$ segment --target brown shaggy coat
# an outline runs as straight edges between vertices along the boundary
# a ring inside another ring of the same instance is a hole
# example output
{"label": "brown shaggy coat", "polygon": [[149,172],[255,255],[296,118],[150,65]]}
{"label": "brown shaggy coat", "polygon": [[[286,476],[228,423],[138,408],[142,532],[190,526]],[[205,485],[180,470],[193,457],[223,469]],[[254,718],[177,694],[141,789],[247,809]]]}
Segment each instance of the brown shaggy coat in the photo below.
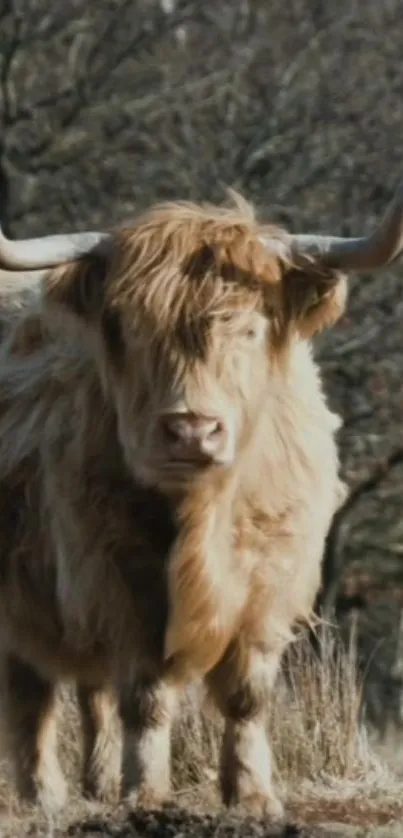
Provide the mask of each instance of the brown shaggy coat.
{"label": "brown shaggy coat", "polygon": [[[338,273],[319,271],[313,263],[288,264],[281,255],[282,230],[260,226],[249,207],[239,199],[230,210],[182,203],[156,207],[128,229],[116,231],[113,257],[95,251],[80,262],[49,271],[44,281],[22,293],[0,294],[0,634],[5,687],[4,710],[19,790],[28,797],[38,795],[46,805],[60,805],[65,793],[55,750],[54,692],[59,680],[75,679],[84,732],[84,784],[87,791],[110,800],[121,791],[121,752],[113,730],[116,697],[131,756],[131,779],[139,802],[157,801],[169,792],[169,731],[178,687],[202,676],[226,720],[221,767],[223,800],[280,816],[281,805],[272,788],[270,750],[264,734],[264,707],[294,621],[309,616],[318,587],[324,539],[341,494],[334,436],[340,421],[327,408],[308,340],[316,331],[333,323],[345,308],[346,282]],[[159,421],[180,405],[195,415],[216,415],[227,432],[223,461],[176,465],[166,459]]]}

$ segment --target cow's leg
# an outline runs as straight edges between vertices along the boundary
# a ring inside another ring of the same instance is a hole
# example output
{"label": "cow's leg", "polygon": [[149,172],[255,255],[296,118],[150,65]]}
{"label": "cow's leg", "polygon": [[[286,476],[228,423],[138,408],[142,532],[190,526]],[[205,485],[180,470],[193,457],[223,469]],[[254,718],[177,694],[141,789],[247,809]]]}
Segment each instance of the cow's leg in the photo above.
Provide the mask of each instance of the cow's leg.
{"label": "cow's leg", "polygon": [[4,716],[3,723],[6,740],[13,763],[18,791],[21,797],[30,802],[39,802],[48,811],[56,811],[62,807],[66,800],[66,784],[57,759],[56,746],[57,739],[55,705],[55,686],[43,678],[30,666],[13,655],[4,658]]}
{"label": "cow's leg", "polygon": [[125,729],[125,744],[127,751],[126,768],[127,774],[126,785],[130,802],[138,806],[151,807],[160,805],[168,798],[170,791],[170,746],[171,730],[176,694],[174,690],[159,679],[144,675],[137,677],[135,683],[123,691],[121,697],[120,710]]}
{"label": "cow's leg", "polygon": [[226,721],[221,750],[220,779],[223,801],[227,806],[239,805],[256,815],[266,814],[275,820],[282,818],[283,807],[273,788],[272,779],[272,757],[265,724],[265,712],[271,688],[278,669],[280,654],[265,655],[253,648],[247,648],[240,641],[233,644],[222,660],[208,676],[207,681],[210,692]]}
{"label": "cow's leg", "polygon": [[89,797],[94,797],[105,802],[114,803],[119,800],[121,787],[122,751],[122,736],[117,704],[116,695],[111,688],[93,688],[79,684],[77,694],[81,718],[83,737],[83,769],[82,782],[85,795]]}

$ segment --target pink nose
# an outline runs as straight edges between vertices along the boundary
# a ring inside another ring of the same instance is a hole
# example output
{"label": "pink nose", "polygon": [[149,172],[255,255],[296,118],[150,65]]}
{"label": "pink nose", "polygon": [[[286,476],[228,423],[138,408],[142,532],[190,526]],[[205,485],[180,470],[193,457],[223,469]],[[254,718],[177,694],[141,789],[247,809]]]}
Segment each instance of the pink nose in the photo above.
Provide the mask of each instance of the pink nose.
{"label": "pink nose", "polygon": [[172,455],[181,458],[203,456],[215,457],[219,453],[223,446],[226,434],[224,424],[219,418],[210,416],[202,416],[191,413],[171,413],[164,416],[161,420],[165,443]]}

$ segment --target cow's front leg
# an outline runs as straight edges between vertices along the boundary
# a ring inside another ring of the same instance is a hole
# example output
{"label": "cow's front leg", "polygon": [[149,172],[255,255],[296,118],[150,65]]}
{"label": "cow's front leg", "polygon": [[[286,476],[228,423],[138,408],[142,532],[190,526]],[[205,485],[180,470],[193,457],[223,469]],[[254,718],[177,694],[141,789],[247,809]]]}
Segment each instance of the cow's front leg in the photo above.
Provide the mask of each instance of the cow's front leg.
{"label": "cow's front leg", "polygon": [[25,800],[32,803],[40,802],[47,812],[55,812],[65,805],[67,794],[65,782],[57,757],[56,738],[55,685],[47,681],[29,665],[14,655],[9,655],[3,661],[3,703],[2,710],[4,726],[5,742],[8,746],[15,771],[16,780],[19,794]]}
{"label": "cow's front leg", "polygon": [[121,782],[122,736],[119,724],[116,702],[116,697],[112,689],[107,687],[97,689],[82,685],[78,685],[77,692],[83,735],[84,754],[82,782],[85,795],[113,804],[119,800]]}
{"label": "cow's front leg", "polygon": [[148,675],[139,676],[131,686],[121,692],[120,711],[125,729],[125,790],[131,804],[148,808],[160,806],[170,794],[170,747],[171,727],[175,705],[176,691],[159,679]]}
{"label": "cow's front leg", "polygon": [[238,805],[257,816],[267,815],[276,821],[283,817],[283,806],[275,792],[272,782],[272,755],[266,731],[265,714],[269,694],[279,666],[280,653],[264,655],[255,648],[246,648],[239,639],[232,644],[225,656],[209,675],[207,681],[210,691],[225,719],[225,727],[221,751],[220,779],[223,801],[228,806]]}

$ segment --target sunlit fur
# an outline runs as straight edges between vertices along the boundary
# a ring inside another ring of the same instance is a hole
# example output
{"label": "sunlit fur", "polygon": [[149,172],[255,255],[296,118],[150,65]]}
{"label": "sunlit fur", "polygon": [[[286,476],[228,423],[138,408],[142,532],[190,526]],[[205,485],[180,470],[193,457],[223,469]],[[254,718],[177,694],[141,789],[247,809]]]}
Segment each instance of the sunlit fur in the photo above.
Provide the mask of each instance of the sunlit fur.
{"label": "sunlit fur", "polygon": [[[270,750],[263,733],[263,712],[281,655],[297,619],[309,616],[318,587],[324,538],[341,494],[334,436],[340,421],[326,406],[308,340],[323,327],[331,325],[344,310],[346,279],[287,253],[285,232],[260,225],[247,204],[235,195],[231,209],[175,204],[157,207],[126,229],[115,232],[113,254],[94,253],[79,263],[56,269],[24,298],[0,293],[0,633],[7,690],[3,709],[21,791],[57,804],[62,801],[60,773],[55,770],[54,737],[46,734],[52,719],[54,685],[63,678],[73,678],[78,685],[85,737],[85,787],[102,798],[113,799],[119,792],[119,736],[115,700],[135,751],[128,755],[138,800],[157,801],[169,792],[169,734],[177,687],[201,675],[227,720],[223,746],[221,783],[224,800],[279,817],[282,808],[272,788]],[[229,440],[223,460],[203,469],[167,467],[157,425],[161,413],[178,405],[225,418]]]}

